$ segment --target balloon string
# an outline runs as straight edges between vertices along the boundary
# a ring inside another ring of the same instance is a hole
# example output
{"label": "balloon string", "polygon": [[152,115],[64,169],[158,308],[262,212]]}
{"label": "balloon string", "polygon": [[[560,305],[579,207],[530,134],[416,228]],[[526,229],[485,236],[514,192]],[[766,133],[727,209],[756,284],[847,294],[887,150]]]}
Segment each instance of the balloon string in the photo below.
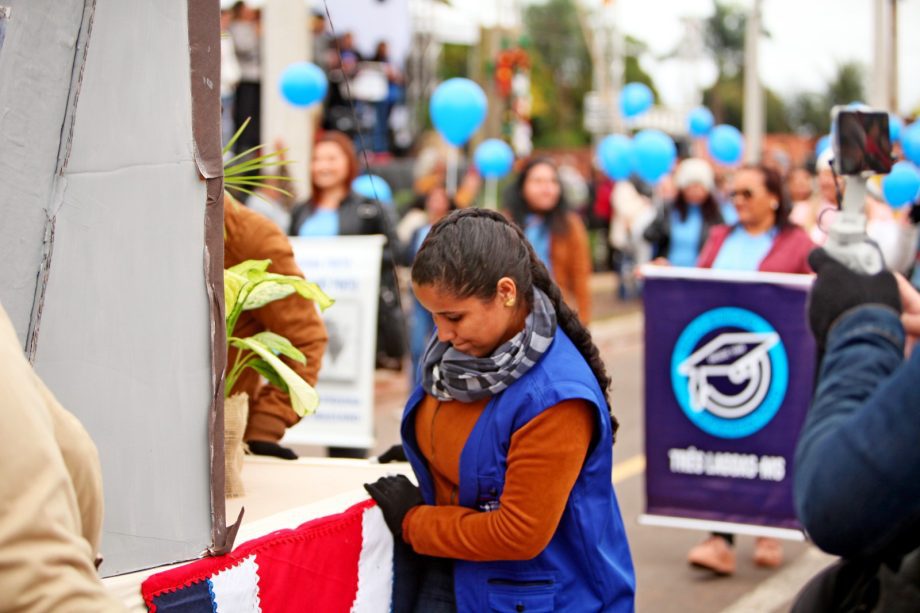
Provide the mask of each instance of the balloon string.
{"label": "balloon string", "polygon": [[487,180],[487,189],[489,197],[488,207],[496,211],[498,207],[498,178],[492,177]]}
{"label": "balloon string", "polygon": [[455,197],[458,190],[458,172],[459,162],[458,157],[459,147],[451,146],[449,154],[448,168],[449,172],[449,194],[451,197]]}
{"label": "balloon string", "polygon": [[[342,74],[353,120],[354,120],[359,141],[359,148],[364,161],[365,172],[371,176],[371,167],[367,153],[364,135],[361,129],[361,124],[358,118],[353,96],[351,90],[350,80],[344,69],[341,69]],[[340,66],[344,66],[343,57],[339,38],[336,31],[328,4],[327,0],[323,0],[324,7],[327,19],[328,20]],[[382,202],[377,192],[375,182],[371,177],[370,182],[375,201]]]}
{"label": "balloon string", "polygon": [[[373,178],[362,131],[351,92],[350,82],[347,74],[342,70],[346,91],[360,144],[361,153],[364,160],[365,171],[370,177],[371,188],[375,199],[382,209],[383,205],[376,188],[376,182]],[[399,286],[399,275],[395,274],[396,266],[396,253],[398,249],[397,245],[389,244],[383,249],[382,257],[387,258],[390,266],[394,272],[392,276],[396,290],[395,295],[396,301],[399,306],[399,312],[403,312],[401,293]],[[326,16],[329,23],[340,65],[343,65],[341,48],[338,36],[332,19],[327,0],[323,0]],[[381,210],[385,227],[390,225],[388,221],[389,215],[387,211]]]}

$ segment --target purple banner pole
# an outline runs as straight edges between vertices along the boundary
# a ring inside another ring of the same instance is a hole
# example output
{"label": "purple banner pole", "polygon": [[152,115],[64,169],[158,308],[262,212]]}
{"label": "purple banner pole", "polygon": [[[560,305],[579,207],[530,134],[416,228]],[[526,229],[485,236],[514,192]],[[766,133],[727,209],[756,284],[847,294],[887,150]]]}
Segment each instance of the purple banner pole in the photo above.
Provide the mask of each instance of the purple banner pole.
{"label": "purple banner pole", "polygon": [[810,276],[723,273],[695,270],[657,269],[646,277],[644,292],[645,322],[645,423],[647,512],[641,523],[802,539],[793,506],[792,481],[795,444],[812,396],[816,349],[806,321],[805,306]]}

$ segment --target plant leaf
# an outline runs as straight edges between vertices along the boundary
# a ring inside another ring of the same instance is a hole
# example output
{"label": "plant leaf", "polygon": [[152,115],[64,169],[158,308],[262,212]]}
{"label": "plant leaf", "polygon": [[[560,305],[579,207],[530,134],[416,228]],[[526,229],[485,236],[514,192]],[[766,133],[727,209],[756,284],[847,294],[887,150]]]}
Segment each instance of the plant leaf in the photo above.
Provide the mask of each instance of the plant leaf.
{"label": "plant leaf", "polygon": [[292,408],[300,417],[314,412],[319,403],[319,398],[314,388],[305,381],[279,358],[265,345],[251,338],[242,338],[230,337],[229,342],[236,347],[249,349],[261,357],[278,375],[288,387],[288,392]]}
{"label": "plant leaf", "polygon": [[253,340],[257,340],[276,353],[282,355],[302,364],[306,364],[306,359],[303,353],[298,349],[286,338],[270,331],[263,331],[251,337]]}
{"label": "plant leaf", "polygon": [[298,277],[280,275],[273,273],[267,273],[265,279],[278,283],[292,286],[297,293],[304,298],[313,301],[324,311],[334,304],[335,300],[328,296],[317,284]]}
{"label": "plant leaf", "polygon": [[245,276],[250,280],[254,280],[248,275],[252,271],[266,272],[271,263],[271,259],[265,259],[263,260],[246,260],[226,270]]}
{"label": "plant leaf", "polygon": [[233,190],[234,192],[238,192],[253,196],[257,195],[253,191],[239,186],[229,184],[225,184],[225,190]]}
{"label": "plant leaf", "polygon": [[295,288],[285,284],[263,279],[264,280],[255,281],[256,285],[248,295],[243,306],[243,310],[250,310],[257,309],[271,302],[285,298],[295,292]]}
{"label": "plant leaf", "polygon": [[224,155],[231,150],[233,146],[243,133],[250,122],[251,118],[247,117],[227,143],[222,149],[222,155]]}
{"label": "plant leaf", "polygon": [[259,359],[255,359],[247,365],[255,370],[270,383],[285,393],[289,393],[289,389],[287,385],[284,381],[270,365],[265,360]]}
{"label": "plant leaf", "polygon": [[224,271],[224,280],[225,304],[228,314],[233,310],[239,298],[241,292],[243,288],[249,281],[247,277],[231,268]]}

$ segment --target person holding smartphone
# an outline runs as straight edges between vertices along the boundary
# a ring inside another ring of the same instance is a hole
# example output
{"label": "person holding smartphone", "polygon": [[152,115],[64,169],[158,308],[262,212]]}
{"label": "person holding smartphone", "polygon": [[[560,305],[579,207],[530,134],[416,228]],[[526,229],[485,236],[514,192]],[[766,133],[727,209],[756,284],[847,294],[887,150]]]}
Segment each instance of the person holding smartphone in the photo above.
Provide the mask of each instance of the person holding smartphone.
{"label": "person holding smartphone", "polygon": [[793,608],[793,612],[850,610],[895,612],[916,611],[920,598],[920,422],[917,415],[920,408],[920,352],[913,350],[920,333],[920,295],[903,276],[885,272],[870,276],[853,272],[819,249],[809,259],[818,274],[809,299],[809,321],[821,355],[814,398],[798,441],[794,474],[794,495],[797,514],[812,541],[824,551],[844,557],[808,583]]}

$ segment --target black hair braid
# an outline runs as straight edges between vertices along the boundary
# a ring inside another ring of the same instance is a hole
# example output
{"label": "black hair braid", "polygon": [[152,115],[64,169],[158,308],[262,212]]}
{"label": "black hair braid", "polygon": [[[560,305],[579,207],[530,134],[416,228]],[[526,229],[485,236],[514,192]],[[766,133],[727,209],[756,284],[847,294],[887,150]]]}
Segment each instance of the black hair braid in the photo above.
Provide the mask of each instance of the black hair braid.
{"label": "black hair braid", "polygon": [[[558,324],[568,336],[589,365],[603,393],[609,412],[610,406],[608,394],[611,380],[589,331],[580,321],[577,315],[564,301],[560,290],[519,227],[500,213],[486,209],[471,208],[453,212],[433,226],[420,249],[412,269],[412,278],[414,283],[442,285],[460,297],[475,296],[485,299],[494,297],[498,280],[504,276],[514,279],[521,295],[531,305],[534,285],[550,298],[556,312]],[[464,234],[455,231],[461,223],[478,225],[480,231]],[[611,425],[614,438],[619,424],[611,410]],[[488,220],[496,224],[482,223]]]}
{"label": "black hair braid", "polygon": [[618,421],[613,413],[609,398],[609,390],[612,380],[607,372],[599,351],[593,341],[591,333],[581,322],[576,312],[564,302],[561,291],[558,286],[552,279],[548,270],[527,241],[521,230],[514,226],[519,238],[527,244],[533,272],[533,284],[549,297],[556,311],[558,324],[570,339],[587,362],[599,385],[606,401],[611,420],[611,429],[614,443],[619,425]]}

